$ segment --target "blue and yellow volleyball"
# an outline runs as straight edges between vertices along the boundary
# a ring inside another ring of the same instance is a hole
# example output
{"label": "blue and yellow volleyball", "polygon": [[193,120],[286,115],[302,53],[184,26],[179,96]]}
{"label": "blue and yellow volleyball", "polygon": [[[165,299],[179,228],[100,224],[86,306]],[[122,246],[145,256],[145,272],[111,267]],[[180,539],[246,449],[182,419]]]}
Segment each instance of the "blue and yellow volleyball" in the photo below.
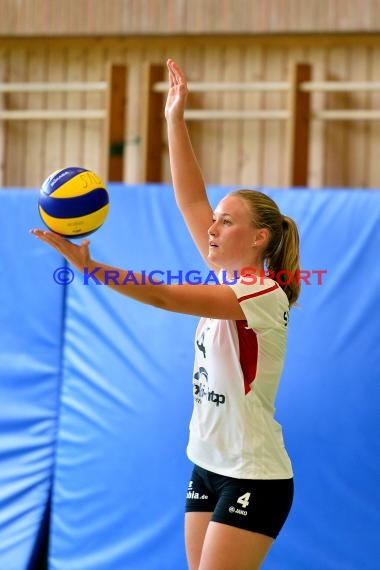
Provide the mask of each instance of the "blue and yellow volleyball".
{"label": "blue and yellow volleyball", "polygon": [[109,208],[109,194],[103,181],[92,171],[84,168],[76,167],[68,167],[56,171],[46,178],[41,187],[39,195],[38,207],[40,215],[44,223],[50,230],[67,238],[76,238],[87,236],[101,227],[107,216]]}

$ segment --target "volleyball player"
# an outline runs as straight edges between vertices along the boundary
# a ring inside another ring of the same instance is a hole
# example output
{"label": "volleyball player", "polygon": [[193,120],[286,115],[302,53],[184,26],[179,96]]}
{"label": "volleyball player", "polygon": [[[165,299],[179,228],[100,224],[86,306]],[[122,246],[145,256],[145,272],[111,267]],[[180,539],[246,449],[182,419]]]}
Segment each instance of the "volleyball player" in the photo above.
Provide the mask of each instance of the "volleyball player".
{"label": "volleyball player", "polygon": [[[184,73],[173,60],[168,60],[169,88],[165,111],[167,121],[170,161],[176,201],[194,241],[209,267],[216,272],[224,271],[232,283],[215,285],[167,284],[155,285],[149,282],[139,286],[129,281],[122,285],[107,281],[111,288],[136,300],[162,309],[201,317],[196,333],[193,381],[194,403],[187,454],[194,465],[187,492],[185,522],[186,553],[190,570],[255,570],[259,568],[286,520],[293,501],[293,475],[291,462],[285,449],[281,427],[274,418],[275,399],[285,358],[289,308],[297,301],[300,289],[296,279],[288,279],[285,286],[275,279],[283,269],[294,276],[299,268],[299,240],[296,224],[288,217],[282,215],[274,201],[259,191],[237,190],[224,197],[213,212],[208,201],[201,172],[192,148],[184,117],[188,89]],[[52,246],[79,270],[101,268],[95,276],[104,283],[107,271],[119,271],[119,283],[129,272],[91,260],[88,239],[76,245],[53,233],[33,229],[34,235]],[[141,283],[141,275],[134,273],[135,278]]]}

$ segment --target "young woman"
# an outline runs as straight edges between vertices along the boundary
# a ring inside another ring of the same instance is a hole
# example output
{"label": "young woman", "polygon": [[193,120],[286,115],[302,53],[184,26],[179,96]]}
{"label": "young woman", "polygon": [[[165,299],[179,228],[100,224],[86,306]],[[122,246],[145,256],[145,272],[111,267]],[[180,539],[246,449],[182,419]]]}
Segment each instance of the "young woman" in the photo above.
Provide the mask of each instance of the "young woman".
{"label": "young woman", "polygon": [[[187,493],[185,523],[186,551],[190,570],[258,570],[287,517],[293,500],[293,477],[291,463],[285,450],[280,426],[274,419],[274,404],[285,355],[289,307],[296,302],[299,292],[296,276],[299,265],[299,244],[297,227],[291,219],[282,215],[274,201],[259,191],[239,190],[225,196],[213,212],[208,201],[202,176],[193,151],[184,119],[187,91],[186,79],[181,69],[173,60],[168,60],[170,86],[165,111],[167,122],[171,169],[177,203],[196,244],[210,268],[216,272],[223,270],[229,284],[202,285],[178,284],[136,284],[127,279],[123,286],[107,279],[107,271],[119,271],[118,283],[122,283],[129,272],[91,260],[88,239],[76,245],[51,232],[32,230],[33,234],[53,247],[79,270],[97,271],[95,277],[117,291],[139,301],[163,309],[202,317],[196,332],[193,382],[194,402],[187,453],[194,466]],[[134,277],[141,283],[141,276],[134,272]]]}

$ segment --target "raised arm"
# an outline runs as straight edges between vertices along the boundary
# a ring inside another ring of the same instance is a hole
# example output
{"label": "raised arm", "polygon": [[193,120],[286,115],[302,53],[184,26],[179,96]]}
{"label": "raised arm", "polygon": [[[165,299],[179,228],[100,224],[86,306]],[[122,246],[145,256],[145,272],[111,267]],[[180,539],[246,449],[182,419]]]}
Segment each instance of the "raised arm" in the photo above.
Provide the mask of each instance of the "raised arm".
{"label": "raised arm", "polygon": [[186,78],[182,70],[173,60],[169,59],[167,63],[169,74],[169,90],[165,110],[165,115],[167,122],[170,164],[176,201],[194,241],[209,267],[216,269],[218,268],[207,260],[208,253],[208,235],[207,230],[211,226],[213,213],[207,197],[205,186],[200,168],[192,147],[184,116],[188,91]]}

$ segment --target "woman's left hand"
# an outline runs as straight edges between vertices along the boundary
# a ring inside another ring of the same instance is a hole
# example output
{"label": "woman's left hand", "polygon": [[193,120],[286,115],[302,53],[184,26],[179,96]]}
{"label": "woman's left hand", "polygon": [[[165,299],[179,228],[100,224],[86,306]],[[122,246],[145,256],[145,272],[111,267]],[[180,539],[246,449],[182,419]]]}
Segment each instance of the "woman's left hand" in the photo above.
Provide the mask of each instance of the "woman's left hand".
{"label": "woman's left hand", "polygon": [[188,91],[186,76],[178,64],[171,59],[167,60],[167,66],[169,73],[169,89],[165,107],[165,117],[168,123],[174,123],[184,120],[184,115]]}
{"label": "woman's left hand", "polygon": [[91,260],[89,249],[89,240],[82,240],[81,245],[76,245],[63,237],[55,233],[38,229],[29,230],[34,236],[43,241],[55,249],[59,253],[65,257],[74,267],[81,271],[83,271],[85,267],[88,267]]}

